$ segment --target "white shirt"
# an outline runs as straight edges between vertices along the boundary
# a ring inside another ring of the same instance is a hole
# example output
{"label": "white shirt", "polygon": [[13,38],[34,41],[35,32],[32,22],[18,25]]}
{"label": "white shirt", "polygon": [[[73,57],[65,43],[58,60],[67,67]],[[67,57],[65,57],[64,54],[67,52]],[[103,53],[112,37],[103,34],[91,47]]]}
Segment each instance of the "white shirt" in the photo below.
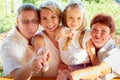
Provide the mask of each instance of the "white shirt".
{"label": "white shirt", "polygon": [[24,65],[28,63],[28,61],[30,61],[33,56],[34,52],[33,47],[28,45],[28,41],[20,34],[16,28],[15,27],[14,31],[13,31],[7,36],[3,42],[3,44],[1,46],[0,54],[3,65],[3,70],[5,75],[9,75],[11,71],[12,71],[17,68],[23,67]]}
{"label": "white shirt", "polygon": [[97,54],[100,61],[100,62],[104,61],[111,66],[112,70],[112,73],[111,73],[107,75],[106,74],[105,80],[110,80],[115,77],[119,77],[118,76],[120,77],[120,48],[119,47],[115,45],[114,41],[111,39],[105,44],[107,45],[105,45],[101,48]]}
{"label": "white shirt", "polygon": [[[59,44],[60,51],[61,55],[60,53],[61,59],[65,64],[70,65],[74,65],[86,63],[90,63],[89,55],[88,54],[86,49],[83,49],[80,47],[78,40],[80,36],[80,32],[78,31],[76,31],[69,46],[68,46],[66,50],[62,50],[62,48],[64,45],[63,44],[66,39],[67,38],[61,38],[58,40]],[[83,39],[83,43],[82,44],[84,48],[86,48],[86,42],[90,39],[91,35],[90,37],[90,32],[89,31],[85,31],[85,34]]]}

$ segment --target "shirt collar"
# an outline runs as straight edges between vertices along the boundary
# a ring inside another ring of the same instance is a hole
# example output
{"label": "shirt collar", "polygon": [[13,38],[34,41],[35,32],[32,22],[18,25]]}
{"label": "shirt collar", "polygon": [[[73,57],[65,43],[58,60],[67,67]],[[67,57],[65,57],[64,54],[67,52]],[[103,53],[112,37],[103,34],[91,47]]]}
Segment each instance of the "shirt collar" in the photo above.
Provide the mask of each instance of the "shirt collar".
{"label": "shirt collar", "polygon": [[14,33],[16,37],[20,42],[21,40],[21,43],[28,44],[29,44],[29,41],[21,34],[17,28],[17,25],[14,30]]}
{"label": "shirt collar", "polygon": [[113,40],[111,39],[97,52],[104,52],[110,50],[110,49],[114,48],[115,44]]}

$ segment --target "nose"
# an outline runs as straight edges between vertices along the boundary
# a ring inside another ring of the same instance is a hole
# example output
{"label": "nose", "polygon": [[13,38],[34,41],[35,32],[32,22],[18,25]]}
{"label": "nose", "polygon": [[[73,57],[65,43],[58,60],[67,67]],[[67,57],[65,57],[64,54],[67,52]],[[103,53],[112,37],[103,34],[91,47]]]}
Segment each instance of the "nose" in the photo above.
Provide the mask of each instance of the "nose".
{"label": "nose", "polygon": [[30,28],[30,29],[34,27],[34,23],[30,22],[27,24],[28,28]]}
{"label": "nose", "polygon": [[33,32],[38,29],[39,25],[34,25],[33,23],[29,23],[31,24],[28,24],[28,30]]}
{"label": "nose", "polygon": [[51,21],[51,19],[47,19],[47,23],[50,23]]}
{"label": "nose", "polygon": [[77,20],[75,19],[73,19],[73,26],[76,26],[77,24]]}
{"label": "nose", "polygon": [[101,36],[101,31],[99,30],[96,31],[96,36]]}

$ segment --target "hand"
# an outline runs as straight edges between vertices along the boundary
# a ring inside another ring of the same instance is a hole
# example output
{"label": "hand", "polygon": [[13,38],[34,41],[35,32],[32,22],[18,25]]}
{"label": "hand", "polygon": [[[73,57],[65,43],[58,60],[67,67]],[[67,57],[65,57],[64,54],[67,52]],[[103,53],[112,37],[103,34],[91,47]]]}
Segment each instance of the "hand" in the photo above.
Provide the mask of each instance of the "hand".
{"label": "hand", "polygon": [[32,71],[36,73],[39,73],[42,69],[43,65],[42,67],[42,62],[43,62],[41,58],[41,56],[36,56],[36,54],[32,60],[31,60],[29,64]]}
{"label": "hand", "polygon": [[49,63],[50,62],[47,61],[43,62],[43,66],[42,71],[45,72],[49,69]]}
{"label": "hand", "polygon": [[58,70],[58,74],[56,80],[68,80],[68,76],[69,72],[66,68],[66,70]]}
{"label": "hand", "polygon": [[90,57],[91,62],[93,66],[96,65],[98,65],[99,61],[97,57],[95,47],[91,39],[88,41],[87,42],[87,48],[88,54]]}
{"label": "hand", "polygon": [[76,31],[71,28],[70,28],[65,27],[61,29],[61,33],[63,37],[72,37],[74,34],[75,32]]}
{"label": "hand", "polygon": [[46,48],[43,47],[39,49],[37,53],[37,55],[41,56],[42,62],[42,71],[44,72],[48,70],[49,66],[50,57],[48,49],[47,51]]}
{"label": "hand", "polygon": [[68,66],[65,64],[61,62],[58,67],[60,71],[61,70],[68,69]]}
{"label": "hand", "polygon": [[68,76],[69,80],[79,80],[81,79],[77,76],[78,75],[73,72],[71,72]]}

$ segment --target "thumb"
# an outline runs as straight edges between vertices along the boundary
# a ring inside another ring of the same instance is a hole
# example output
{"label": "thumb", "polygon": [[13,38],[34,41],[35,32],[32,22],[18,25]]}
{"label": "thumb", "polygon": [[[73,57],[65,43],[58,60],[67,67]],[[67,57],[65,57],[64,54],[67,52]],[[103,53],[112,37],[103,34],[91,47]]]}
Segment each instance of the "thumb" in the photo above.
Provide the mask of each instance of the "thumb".
{"label": "thumb", "polygon": [[38,49],[37,54],[38,55],[42,55],[46,52],[46,48],[44,47],[42,47]]}
{"label": "thumb", "polygon": [[45,55],[47,56],[47,60],[49,63],[50,59],[50,54],[48,49],[45,53]]}

